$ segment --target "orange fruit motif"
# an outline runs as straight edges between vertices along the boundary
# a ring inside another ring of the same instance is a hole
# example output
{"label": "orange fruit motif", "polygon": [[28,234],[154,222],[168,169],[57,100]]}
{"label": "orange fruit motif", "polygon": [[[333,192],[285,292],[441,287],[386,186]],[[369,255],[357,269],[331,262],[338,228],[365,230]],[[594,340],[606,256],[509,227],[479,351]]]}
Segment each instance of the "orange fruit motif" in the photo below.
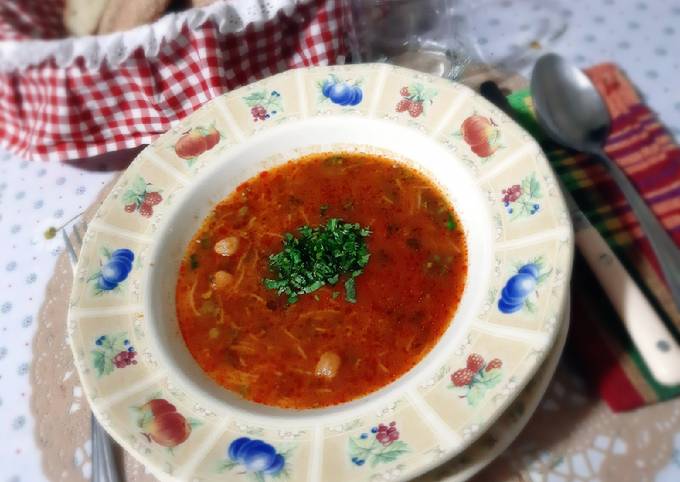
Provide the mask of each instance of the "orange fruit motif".
{"label": "orange fruit motif", "polygon": [[199,127],[191,129],[183,134],[176,142],[174,148],[178,157],[188,160],[192,160],[199,156],[216,145],[220,139],[220,134],[213,125],[206,128]]}
{"label": "orange fruit motif", "polygon": [[140,427],[147,439],[165,447],[172,448],[186,441],[191,432],[191,426],[183,415],[179,413],[174,405],[163,399],[153,399],[140,407],[141,414]]}
{"label": "orange fruit motif", "polygon": [[210,127],[206,129],[205,137],[206,143],[206,150],[210,150],[213,147],[218,143],[220,139],[220,133],[216,130],[214,126],[210,126]]}
{"label": "orange fruit motif", "polygon": [[494,153],[500,147],[499,142],[500,133],[496,125],[491,118],[484,117],[479,115],[472,115],[464,120],[461,126],[461,131],[464,140],[475,154],[480,157],[488,157]]}

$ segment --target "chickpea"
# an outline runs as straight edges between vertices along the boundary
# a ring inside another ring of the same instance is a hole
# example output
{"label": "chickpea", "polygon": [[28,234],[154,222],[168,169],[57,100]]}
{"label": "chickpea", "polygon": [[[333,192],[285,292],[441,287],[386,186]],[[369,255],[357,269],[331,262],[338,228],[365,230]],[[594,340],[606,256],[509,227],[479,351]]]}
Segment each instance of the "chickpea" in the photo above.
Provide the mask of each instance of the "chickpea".
{"label": "chickpea", "polygon": [[233,236],[229,236],[220,240],[215,243],[214,247],[214,251],[218,254],[222,256],[231,256],[237,252],[239,244],[239,239]]}
{"label": "chickpea", "polygon": [[225,271],[220,270],[214,273],[213,278],[211,284],[211,288],[214,290],[223,290],[233,282],[233,275]]}
{"label": "chickpea", "polygon": [[324,352],[321,356],[316,366],[315,373],[316,376],[328,379],[332,379],[337,375],[341,362],[339,355],[334,352]]}

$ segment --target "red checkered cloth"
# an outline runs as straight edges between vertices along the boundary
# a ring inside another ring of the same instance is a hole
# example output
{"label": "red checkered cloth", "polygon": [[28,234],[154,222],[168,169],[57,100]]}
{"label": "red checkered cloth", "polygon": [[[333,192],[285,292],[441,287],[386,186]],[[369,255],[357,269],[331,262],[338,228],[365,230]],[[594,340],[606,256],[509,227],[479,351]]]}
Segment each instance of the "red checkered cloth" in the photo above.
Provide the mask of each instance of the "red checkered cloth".
{"label": "red checkered cloth", "polygon": [[[159,135],[207,101],[223,93],[254,81],[294,67],[332,64],[345,53],[342,34],[347,17],[344,0],[310,0],[299,4],[288,17],[281,11],[269,22],[249,25],[239,33],[221,34],[215,22],[207,21],[198,29],[184,28],[179,35],[161,45],[157,56],[148,59],[140,49],[114,69],[105,63],[98,69],[86,69],[84,59],[79,59],[71,66],[60,68],[52,60],[20,71],[0,74],[0,147],[27,159],[54,160],[62,161],[85,158],[150,143]],[[49,0],[6,0],[0,8],[0,39],[59,35],[52,20],[42,24],[38,21],[48,8]],[[63,0],[56,0],[53,5],[63,6]]]}
{"label": "red checkered cloth", "polygon": [[56,39],[67,35],[62,20],[62,14],[64,7],[64,0],[0,0],[0,40]]}

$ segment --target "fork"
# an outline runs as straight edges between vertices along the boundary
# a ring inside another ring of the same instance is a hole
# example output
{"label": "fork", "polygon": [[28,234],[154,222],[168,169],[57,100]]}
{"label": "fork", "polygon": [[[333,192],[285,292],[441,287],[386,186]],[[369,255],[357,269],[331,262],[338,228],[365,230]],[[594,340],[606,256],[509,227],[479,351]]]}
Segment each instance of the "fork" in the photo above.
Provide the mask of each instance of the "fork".
{"label": "fork", "polygon": [[[114,441],[103,428],[92,412],[91,417],[92,461],[92,476],[91,480],[94,482],[118,482],[122,480],[119,473],[113,450]],[[75,276],[77,262],[79,253],[83,242],[82,238],[87,228],[87,224],[83,221],[82,223],[75,223],[72,228],[72,241],[67,234],[66,227],[61,230],[63,239],[71,264],[74,275]]]}

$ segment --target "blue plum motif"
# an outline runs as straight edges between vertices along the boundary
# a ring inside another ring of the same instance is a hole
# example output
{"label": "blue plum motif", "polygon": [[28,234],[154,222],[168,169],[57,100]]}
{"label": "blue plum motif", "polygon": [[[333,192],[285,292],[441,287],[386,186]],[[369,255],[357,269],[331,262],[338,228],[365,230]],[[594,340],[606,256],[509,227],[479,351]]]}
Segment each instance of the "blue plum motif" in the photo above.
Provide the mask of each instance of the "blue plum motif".
{"label": "blue plum motif", "polygon": [[111,253],[111,257],[114,258],[119,258],[128,260],[131,264],[134,260],[134,253],[129,249],[125,248],[121,248],[116,250]]}
{"label": "blue plum motif", "polygon": [[518,273],[531,274],[534,278],[538,279],[539,275],[539,268],[537,264],[535,263],[530,263],[522,266],[518,271]]}
{"label": "blue plum motif", "polygon": [[506,314],[511,314],[516,312],[520,310],[523,306],[525,300],[522,300],[518,303],[512,303],[508,301],[501,297],[498,303],[498,307],[500,311]]}
{"label": "blue plum motif", "polygon": [[331,80],[325,80],[321,86],[322,91],[321,89],[322,94],[325,98],[329,98],[330,96],[330,92],[331,88],[335,85]]}
{"label": "blue plum motif", "polygon": [[132,268],[135,255],[130,249],[122,248],[111,252],[107,249],[103,249],[103,256],[106,260],[101,266],[100,270],[92,275],[88,280],[95,283],[95,288],[98,294],[108,291],[115,290],[128,276]]}
{"label": "blue plum motif", "polygon": [[241,437],[232,441],[229,446],[227,452],[228,460],[223,461],[218,468],[218,472],[222,472],[225,470],[230,470],[237,467],[255,476],[256,480],[264,482],[266,474],[273,477],[278,477],[285,474],[286,454],[278,453],[274,447],[268,443],[258,439],[253,439],[246,437]]}
{"label": "blue plum motif", "polygon": [[97,288],[102,291],[108,291],[113,290],[117,287],[118,283],[114,282],[107,281],[105,278],[100,277],[97,283]]}
{"label": "blue plum motif", "polygon": [[327,99],[336,104],[342,106],[357,106],[363,99],[363,93],[358,82],[343,81],[331,73],[329,78],[319,83],[320,92],[322,97],[322,102]]}
{"label": "blue plum motif", "polygon": [[101,279],[111,283],[117,283],[125,279],[131,267],[131,263],[124,259],[113,258],[102,267],[101,272]]}
{"label": "blue plum motif", "polygon": [[531,274],[518,272],[518,273],[514,275],[507,281],[502,293],[505,295],[507,301],[514,302],[521,301],[534,291],[537,284],[537,277]]}
{"label": "blue plum motif", "polygon": [[515,274],[508,279],[501,291],[501,295],[498,301],[498,310],[505,314],[510,314],[518,312],[525,307],[530,311],[534,311],[534,305],[529,299],[531,295],[535,293],[537,286],[546,279],[551,271],[541,273],[542,264],[539,260],[524,264],[520,267]]}

